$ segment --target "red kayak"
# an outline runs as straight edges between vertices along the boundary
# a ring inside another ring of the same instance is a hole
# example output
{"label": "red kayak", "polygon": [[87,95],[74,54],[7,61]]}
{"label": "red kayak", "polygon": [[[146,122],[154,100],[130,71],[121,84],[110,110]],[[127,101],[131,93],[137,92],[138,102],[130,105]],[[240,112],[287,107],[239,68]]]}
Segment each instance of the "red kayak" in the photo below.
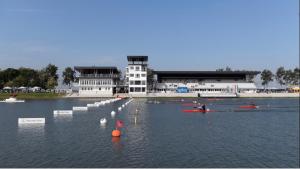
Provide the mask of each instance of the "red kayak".
{"label": "red kayak", "polygon": [[186,109],[188,110],[183,110],[183,112],[190,113],[194,113],[195,111],[195,113],[199,112],[203,113],[208,112],[216,112],[213,110],[204,110],[206,111],[199,109]]}
{"label": "red kayak", "polygon": [[247,109],[256,109],[260,106],[250,105],[243,105],[245,106],[240,106],[240,108]]}

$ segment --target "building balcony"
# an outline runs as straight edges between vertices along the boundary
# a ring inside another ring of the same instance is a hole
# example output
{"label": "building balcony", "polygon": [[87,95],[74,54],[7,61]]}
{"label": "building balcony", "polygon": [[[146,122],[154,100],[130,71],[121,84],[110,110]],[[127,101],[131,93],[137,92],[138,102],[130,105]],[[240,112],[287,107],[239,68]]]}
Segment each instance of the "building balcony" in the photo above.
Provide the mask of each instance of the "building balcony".
{"label": "building balcony", "polygon": [[118,74],[82,74],[77,77],[82,78],[107,78],[109,79],[120,78],[120,75]]}

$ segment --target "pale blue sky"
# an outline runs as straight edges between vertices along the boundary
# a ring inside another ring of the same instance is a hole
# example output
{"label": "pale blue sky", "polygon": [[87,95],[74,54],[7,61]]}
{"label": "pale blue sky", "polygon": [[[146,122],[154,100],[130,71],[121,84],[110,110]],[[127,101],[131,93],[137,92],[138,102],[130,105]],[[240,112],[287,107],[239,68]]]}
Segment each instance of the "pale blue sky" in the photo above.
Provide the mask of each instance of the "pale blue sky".
{"label": "pale blue sky", "polygon": [[67,66],[83,65],[114,66],[124,69],[127,55],[148,55],[150,66],[155,69],[164,70],[214,70],[221,67],[229,66],[235,69],[261,70],[265,68],[273,70],[282,65],[288,68],[293,68],[299,65],[299,0],[294,0],[0,0],[0,68],[15,67],[21,66],[39,68],[43,67],[50,63],[56,64],[61,69]]}

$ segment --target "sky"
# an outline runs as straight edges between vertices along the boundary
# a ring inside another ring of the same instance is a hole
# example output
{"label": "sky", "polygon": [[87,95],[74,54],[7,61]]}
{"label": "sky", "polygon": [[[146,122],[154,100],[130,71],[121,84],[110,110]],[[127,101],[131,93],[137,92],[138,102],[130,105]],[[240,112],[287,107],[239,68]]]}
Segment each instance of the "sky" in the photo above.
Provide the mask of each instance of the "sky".
{"label": "sky", "polygon": [[299,66],[299,0],[293,0],[0,0],[0,69],[11,67],[31,67],[37,69],[43,68],[50,63],[57,65],[60,71],[68,66],[116,66],[120,69],[124,69],[127,63],[126,55],[149,55],[149,66],[157,70],[213,70],[228,66],[234,69],[259,70],[267,69],[276,70],[280,65],[290,69]]}

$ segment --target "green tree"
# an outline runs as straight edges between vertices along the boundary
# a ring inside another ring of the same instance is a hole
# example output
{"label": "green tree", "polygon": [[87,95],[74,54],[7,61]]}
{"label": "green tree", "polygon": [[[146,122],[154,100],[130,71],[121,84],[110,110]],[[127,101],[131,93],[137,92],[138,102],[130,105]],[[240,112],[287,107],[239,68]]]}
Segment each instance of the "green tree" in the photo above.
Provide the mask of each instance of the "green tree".
{"label": "green tree", "polygon": [[150,68],[147,68],[147,86],[148,90],[147,88],[148,92],[150,89],[150,91],[153,90],[154,80],[154,70]]}
{"label": "green tree", "polygon": [[23,86],[27,86],[27,81],[26,77],[19,75],[19,76],[15,78],[12,82],[13,82],[13,86],[18,87]]}
{"label": "green tree", "polygon": [[56,84],[57,86],[58,82],[57,84],[58,77],[57,72],[58,68],[54,65],[53,64],[49,64],[47,67],[38,72],[38,74],[40,81],[40,87],[48,89],[54,89],[55,86],[52,85]]}
{"label": "green tree", "polygon": [[56,77],[50,77],[47,82],[46,87],[48,89],[54,89],[57,85],[58,84],[56,79],[54,78]]}
{"label": "green tree", "polygon": [[9,68],[3,71],[3,79],[5,83],[9,81],[15,80],[14,79],[18,76],[19,76],[20,73],[19,70],[11,68]]}
{"label": "green tree", "polygon": [[4,86],[13,87],[15,87],[13,81],[9,81],[5,83]]}
{"label": "green tree", "polygon": [[51,77],[53,77],[56,81],[58,78],[57,72],[58,68],[58,67],[52,64],[48,64],[48,66],[46,68],[46,72],[50,78]]}
{"label": "green tree", "polygon": [[0,70],[0,88],[3,88],[5,83],[4,79],[4,75],[3,71]]}
{"label": "green tree", "polygon": [[48,79],[49,78],[47,74],[45,69],[43,69],[38,72],[39,85],[37,85],[44,89],[46,88]]}
{"label": "green tree", "polygon": [[228,66],[226,66],[225,71],[232,71],[232,69]]}
{"label": "green tree", "polygon": [[284,77],[285,73],[285,71],[284,67],[279,67],[276,72],[276,73],[275,77],[277,81],[281,86],[284,85],[285,85],[285,81],[283,77]]}
{"label": "green tree", "polygon": [[286,70],[284,74],[283,79],[287,85],[292,85],[294,77],[292,76],[294,76],[293,71],[289,69],[290,70]]}
{"label": "green tree", "polygon": [[300,69],[296,67],[293,72],[293,81],[292,79],[293,83],[292,81],[293,85],[299,85],[300,83]]}
{"label": "green tree", "polygon": [[228,66],[227,65],[225,69],[223,68],[216,69],[216,71],[220,72],[227,71],[232,71],[232,69]]}
{"label": "green tree", "polygon": [[266,87],[269,83],[269,82],[273,81],[273,76],[274,76],[272,72],[269,70],[266,69],[262,71],[261,76],[262,84],[266,89]]}
{"label": "green tree", "polygon": [[63,83],[69,86],[70,86],[71,82],[74,82],[75,78],[75,71],[70,67],[69,67],[65,68],[65,69],[62,76],[63,76]]}

